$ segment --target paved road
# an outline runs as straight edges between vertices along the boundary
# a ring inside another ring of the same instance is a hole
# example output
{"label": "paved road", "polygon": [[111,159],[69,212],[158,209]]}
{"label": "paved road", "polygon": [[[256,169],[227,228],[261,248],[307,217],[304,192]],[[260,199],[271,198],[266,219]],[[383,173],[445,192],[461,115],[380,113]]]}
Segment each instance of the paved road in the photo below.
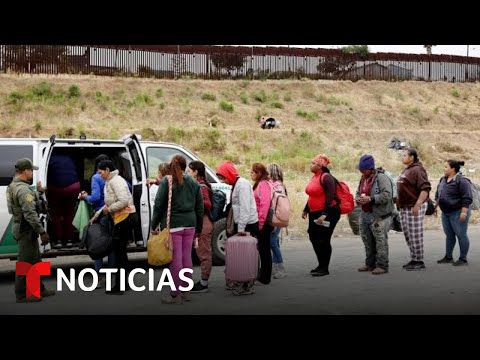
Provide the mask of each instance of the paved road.
{"label": "paved road", "polygon": [[[210,283],[210,293],[192,295],[194,301],[180,305],[165,305],[160,302],[161,293],[155,292],[128,292],[123,296],[107,296],[102,289],[91,292],[74,291],[63,291],[39,303],[29,304],[15,304],[13,292],[13,262],[0,260],[0,314],[196,314],[480,314],[480,247],[476,245],[480,235],[480,226],[472,226],[469,232],[471,243],[468,266],[456,267],[436,263],[444,254],[444,236],[442,231],[428,230],[425,237],[426,271],[410,272],[402,270],[401,265],[408,261],[408,251],[402,234],[390,233],[390,273],[379,276],[356,272],[357,267],[362,264],[364,256],[363,245],[359,237],[347,234],[335,237],[333,241],[333,252],[330,277],[312,278],[308,271],[315,266],[313,250],[306,238],[290,240],[282,245],[288,273],[288,278],[274,280],[269,286],[256,286],[256,295],[237,297],[224,289],[223,267],[214,267]],[[72,258],[51,259],[54,270],[59,266],[66,270],[72,267],[78,271],[91,265],[89,257],[77,256]],[[146,267],[145,253],[131,254],[136,267]],[[45,280],[49,288],[56,288],[55,276]],[[155,269],[155,285],[161,276],[161,269]],[[195,272],[196,279],[200,270],[197,266]],[[456,248],[455,257],[459,254]]]}

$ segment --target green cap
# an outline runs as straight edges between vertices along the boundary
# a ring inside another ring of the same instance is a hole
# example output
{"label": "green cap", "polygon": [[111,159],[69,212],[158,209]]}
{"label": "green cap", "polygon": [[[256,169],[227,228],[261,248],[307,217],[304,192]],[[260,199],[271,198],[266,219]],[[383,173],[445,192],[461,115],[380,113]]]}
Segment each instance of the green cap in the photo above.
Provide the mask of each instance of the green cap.
{"label": "green cap", "polygon": [[38,166],[34,166],[31,160],[27,158],[23,158],[18,160],[15,165],[15,169],[21,171],[29,169],[30,170],[37,170],[39,169]]}

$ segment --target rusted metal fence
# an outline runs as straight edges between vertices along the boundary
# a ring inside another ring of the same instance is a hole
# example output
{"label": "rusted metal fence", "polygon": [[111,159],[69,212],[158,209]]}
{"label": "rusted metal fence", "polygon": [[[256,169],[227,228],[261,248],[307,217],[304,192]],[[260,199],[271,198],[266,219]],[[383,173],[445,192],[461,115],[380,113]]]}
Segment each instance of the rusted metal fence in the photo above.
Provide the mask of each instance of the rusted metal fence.
{"label": "rusted metal fence", "polygon": [[0,45],[0,72],[59,74],[89,74],[113,76],[128,76],[162,78],[241,79],[274,79],[297,78],[345,80],[357,81],[361,79],[372,80],[400,81],[405,80],[432,81],[471,82],[480,81],[480,58],[443,55],[428,55],[389,53],[374,53],[363,56],[356,54],[344,54],[340,49],[310,49],[275,47],[241,47],[200,45]]}

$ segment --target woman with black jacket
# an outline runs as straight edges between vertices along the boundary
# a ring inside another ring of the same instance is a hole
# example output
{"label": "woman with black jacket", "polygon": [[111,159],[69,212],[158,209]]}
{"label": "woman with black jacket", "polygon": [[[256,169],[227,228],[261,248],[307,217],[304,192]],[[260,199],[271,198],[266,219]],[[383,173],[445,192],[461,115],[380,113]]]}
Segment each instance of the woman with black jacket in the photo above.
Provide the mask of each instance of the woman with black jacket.
{"label": "woman with black jacket", "polygon": [[[437,261],[437,263],[453,263],[454,266],[467,265],[467,255],[469,248],[469,239],[467,234],[468,224],[471,213],[470,205],[472,204],[472,191],[470,181],[459,173],[460,167],[464,165],[464,161],[446,160],[444,167],[444,172],[445,176],[440,179],[435,196],[436,203],[442,211],[442,223],[446,238],[446,255],[442,259]],[[453,252],[456,242],[457,237],[460,249],[460,255],[457,261],[453,262]]]}

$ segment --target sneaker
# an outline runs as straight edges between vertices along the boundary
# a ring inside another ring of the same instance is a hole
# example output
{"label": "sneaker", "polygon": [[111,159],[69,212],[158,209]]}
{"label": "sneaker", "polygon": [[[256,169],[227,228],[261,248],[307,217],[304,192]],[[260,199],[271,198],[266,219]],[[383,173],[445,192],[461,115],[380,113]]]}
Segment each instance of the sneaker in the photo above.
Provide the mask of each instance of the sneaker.
{"label": "sneaker", "polygon": [[374,275],[377,275],[384,274],[388,273],[388,270],[383,268],[377,267],[374,269],[373,269],[371,273]]}
{"label": "sneaker", "polygon": [[143,241],[137,240],[139,241],[135,241],[137,242],[135,243],[137,247],[143,247],[144,245]]}
{"label": "sneaker", "polygon": [[278,269],[276,273],[273,276],[274,279],[280,279],[286,277],[287,275],[286,271],[283,269]]}
{"label": "sneaker", "polygon": [[362,272],[370,272],[374,270],[374,268],[367,265],[365,265],[357,269],[357,271]]}
{"label": "sneaker", "polygon": [[183,302],[181,294],[174,297],[173,297],[170,294],[160,300],[164,304],[182,304]]}
{"label": "sneaker", "polygon": [[272,276],[275,277],[275,276],[280,269],[277,263],[272,263]]}
{"label": "sneaker", "polygon": [[468,261],[464,259],[460,258],[457,261],[453,262],[452,266],[457,266],[468,265]]}
{"label": "sneaker", "polygon": [[199,280],[193,287],[191,290],[192,293],[203,293],[208,292],[208,285],[204,286],[204,284],[203,286]]}
{"label": "sneaker", "polygon": [[53,296],[57,293],[53,290],[47,289],[44,289],[40,294],[42,298],[44,297],[48,297]]}
{"label": "sneaker", "polygon": [[56,242],[53,246],[54,249],[61,249],[62,247],[62,243],[60,242]]}
{"label": "sneaker", "polygon": [[16,303],[31,303],[43,301],[42,300],[41,296],[40,298],[33,296],[31,296],[27,298],[25,297],[17,298],[16,301]]}
{"label": "sneaker", "polygon": [[437,261],[438,264],[453,263],[453,258],[450,258],[446,256],[445,257]]}
{"label": "sneaker", "polygon": [[232,294],[236,296],[247,295],[251,295],[255,293],[254,287],[247,288],[241,287],[238,288],[232,291]]}
{"label": "sneaker", "polygon": [[413,263],[405,267],[406,270],[409,271],[416,271],[423,270],[426,268],[424,262],[422,261],[414,261]]}
{"label": "sneaker", "polygon": [[319,267],[315,268],[310,271],[310,274],[317,273],[315,272],[319,271]]}
{"label": "sneaker", "polygon": [[314,272],[310,274],[314,277],[317,277],[329,275],[329,271],[327,270],[321,270],[319,269],[315,272]]}
{"label": "sneaker", "polygon": [[415,263],[416,262],[412,260],[402,266],[404,269],[411,265]]}
{"label": "sneaker", "polygon": [[226,285],[225,289],[230,291],[233,290],[237,289],[239,286],[240,285],[236,282],[227,282]]}
{"label": "sneaker", "polygon": [[67,248],[72,248],[73,246],[73,245],[72,241],[68,241],[66,245]]}
{"label": "sneaker", "polygon": [[256,281],[255,279],[254,285],[257,286],[265,286],[270,284],[270,282],[266,283],[261,281],[257,279]]}

